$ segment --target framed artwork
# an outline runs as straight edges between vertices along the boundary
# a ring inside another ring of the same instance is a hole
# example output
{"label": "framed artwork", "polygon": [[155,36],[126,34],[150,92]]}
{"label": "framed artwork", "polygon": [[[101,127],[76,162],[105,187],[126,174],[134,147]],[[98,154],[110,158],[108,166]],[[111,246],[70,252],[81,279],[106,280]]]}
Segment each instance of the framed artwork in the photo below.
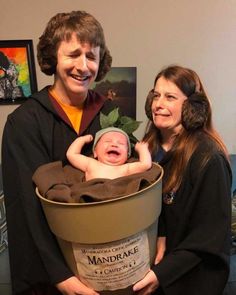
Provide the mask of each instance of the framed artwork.
{"label": "framed artwork", "polygon": [[112,67],[103,80],[99,82],[94,83],[93,89],[97,92],[105,96],[109,99],[114,100],[118,107],[122,110],[122,114],[136,119],[136,86],[137,72],[136,67]]}
{"label": "framed artwork", "polygon": [[33,92],[37,91],[37,86],[35,66],[32,40],[0,40],[0,104],[17,104],[22,102],[26,100]]}

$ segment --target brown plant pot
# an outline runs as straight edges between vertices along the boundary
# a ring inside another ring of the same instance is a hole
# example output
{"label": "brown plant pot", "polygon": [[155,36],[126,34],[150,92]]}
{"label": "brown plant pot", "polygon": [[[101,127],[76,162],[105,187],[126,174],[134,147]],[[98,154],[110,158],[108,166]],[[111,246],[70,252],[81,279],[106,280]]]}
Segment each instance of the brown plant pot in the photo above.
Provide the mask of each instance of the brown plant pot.
{"label": "brown plant pot", "polygon": [[[127,243],[128,238],[145,233],[148,240],[148,248],[149,259],[148,264],[151,265],[155,258],[158,219],[161,211],[162,197],[162,185],[163,169],[157,164],[161,168],[161,173],[158,179],[150,186],[136,193],[114,199],[99,202],[87,203],[61,203],[49,200],[41,196],[36,187],[36,192],[39,197],[49,225],[51,230],[57,238],[65,258],[70,268],[76,275],[80,276],[75,255],[75,245],[79,244],[82,246],[96,247],[109,245],[119,245],[119,241],[123,244]],[[100,294],[109,294],[124,295],[133,294],[132,285],[122,289],[103,291],[99,291]]]}

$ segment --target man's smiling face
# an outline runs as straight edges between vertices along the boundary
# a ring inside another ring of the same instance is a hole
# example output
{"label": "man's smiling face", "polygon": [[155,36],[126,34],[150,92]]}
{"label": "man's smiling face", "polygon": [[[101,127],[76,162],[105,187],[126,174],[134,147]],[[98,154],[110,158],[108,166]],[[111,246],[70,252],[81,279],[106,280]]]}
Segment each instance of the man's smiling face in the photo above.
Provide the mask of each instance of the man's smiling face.
{"label": "man's smiling face", "polygon": [[62,41],[58,49],[57,56],[57,69],[56,71],[54,88],[57,93],[60,93],[61,98],[65,104],[66,103],[73,105],[79,105],[83,103],[86,98],[88,90],[96,78],[98,72],[100,59],[100,46],[95,47],[86,42],[82,43],[78,40],[76,34],[74,33],[69,41]]}

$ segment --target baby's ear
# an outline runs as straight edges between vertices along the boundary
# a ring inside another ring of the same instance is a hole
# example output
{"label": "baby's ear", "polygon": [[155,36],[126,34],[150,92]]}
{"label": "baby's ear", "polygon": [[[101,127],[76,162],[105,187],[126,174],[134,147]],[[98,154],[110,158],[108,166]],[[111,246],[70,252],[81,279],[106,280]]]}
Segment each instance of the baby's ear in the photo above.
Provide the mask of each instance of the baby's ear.
{"label": "baby's ear", "polygon": [[95,150],[94,149],[93,156],[95,160],[97,158],[97,154]]}

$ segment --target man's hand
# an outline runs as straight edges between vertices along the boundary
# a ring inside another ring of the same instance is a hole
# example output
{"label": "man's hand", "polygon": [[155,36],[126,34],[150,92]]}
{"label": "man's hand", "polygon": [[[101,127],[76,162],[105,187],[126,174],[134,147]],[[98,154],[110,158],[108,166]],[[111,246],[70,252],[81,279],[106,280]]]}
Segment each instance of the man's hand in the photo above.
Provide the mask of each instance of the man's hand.
{"label": "man's hand", "polygon": [[89,288],[80,281],[77,277],[73,276],[68,279],[61,282],[56,285],[57,288],[62,294],[67,295],[99,295],[99,293],[98,293],[92,289]]}

